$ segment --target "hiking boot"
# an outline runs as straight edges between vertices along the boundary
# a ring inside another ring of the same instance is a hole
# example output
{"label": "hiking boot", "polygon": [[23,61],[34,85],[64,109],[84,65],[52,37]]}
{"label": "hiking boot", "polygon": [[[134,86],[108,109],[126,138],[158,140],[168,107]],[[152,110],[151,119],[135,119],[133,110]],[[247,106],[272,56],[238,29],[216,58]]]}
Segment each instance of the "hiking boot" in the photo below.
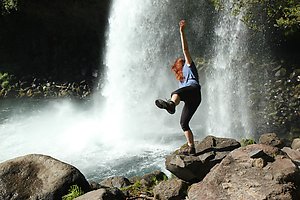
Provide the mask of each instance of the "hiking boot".
{"label": "hiking boot", "polygon": [[169,100],[165,101],[161,99],[157,99],[155,102],[156,106],[162,109],[166,109],[170,114],[174,114],[175,112],[175,103],[173,101]]}
{"label": "hiking boot", "polygon": [[186,147],[179,152],[179,154],[181,154],[187,156],[195,156],[196,154],[196,150],[194,146],[190,146]]}
{"label": "hiking boot", "polygon": [[195,147],[193,146],[191,147],[190,145],[188,149],[188,154],[191,155],[195,155],[196,153]]}

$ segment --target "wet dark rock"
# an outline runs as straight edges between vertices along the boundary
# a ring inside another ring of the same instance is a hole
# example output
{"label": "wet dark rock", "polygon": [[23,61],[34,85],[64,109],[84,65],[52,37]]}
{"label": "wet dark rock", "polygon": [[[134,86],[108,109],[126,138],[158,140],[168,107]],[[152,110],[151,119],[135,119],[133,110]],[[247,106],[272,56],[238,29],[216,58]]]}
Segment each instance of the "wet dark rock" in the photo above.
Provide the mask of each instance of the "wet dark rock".
{"label": "wet dark rock", "polygon": [[101,185],[98,183],[94,181],[90,182],[89,183],[91,187],[91,190],[96,190],[101,188]]}

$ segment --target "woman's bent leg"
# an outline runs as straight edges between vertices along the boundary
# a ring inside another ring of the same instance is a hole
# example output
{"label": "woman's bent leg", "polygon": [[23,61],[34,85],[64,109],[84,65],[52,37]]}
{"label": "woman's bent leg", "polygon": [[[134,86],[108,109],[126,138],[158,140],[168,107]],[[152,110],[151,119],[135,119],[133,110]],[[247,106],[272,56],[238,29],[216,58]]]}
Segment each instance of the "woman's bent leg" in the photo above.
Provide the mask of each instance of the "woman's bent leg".
{"label": "woman's bent leg", "polygon": [[172,94],[171,98],[171,102],[172,100],[175,104],[176,107],[180,102],[181,100],[179,95],[175,93],[173,94]]}

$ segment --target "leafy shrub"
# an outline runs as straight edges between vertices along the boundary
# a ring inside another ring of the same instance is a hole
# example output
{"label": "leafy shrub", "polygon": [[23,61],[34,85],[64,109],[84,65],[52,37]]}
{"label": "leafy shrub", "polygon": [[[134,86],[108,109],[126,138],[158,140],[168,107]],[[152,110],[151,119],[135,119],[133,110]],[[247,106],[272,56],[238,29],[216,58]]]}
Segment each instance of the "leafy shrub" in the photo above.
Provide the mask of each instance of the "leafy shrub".
{"label": "leafy shrub", "polygon": [[251,138],[249,139],[245,139],[243,138],[240,143],[241,143],[241,145],[242,147],[253,144],[256,144],[255,140]]}
{"label": "leafy shrub", "polygon": [[142,185],[140,181],[136,181],[134,184],[126,187],[120,188],[121,191],[129,191],[132,195],[137,196],[141,193],[142,189]]}
{"label": "leafy shrub", "polygon": [[1,83],[1,87],[4,89],[8,89],[9,87],[9,81],[4,81]]}
{"label": "leafy shrub", "polygon": [[[262,30],[262,24],[258,24],[263,22],[259,22],[257,15],[258,16],[272,26],[276,27],[283,30],[283,32],[287,35],[293,34],[298,32],[300,28],[300,0],[233,0],[233,5],[231,9],[233,15],[239,14],[243,10],[247,10],[243,17],[243,22],[249,26],[247,27],[257,30]],[[214,6],[218,11],[224,9],[224,0],[210,0]]]}
{"label": "leafy shrub", "polygon": [[10,88],[10,84],[11,76],[7,73],[1,73],[0,71],[0,85],[2,89],[6,89],[6,90]]}
{"label": "leafy shrub", "polygon": [[69,190],[69,193],[61,198],[63,199],[61,200],[71,200],[75,199],[75,198],[80,196],[84,194],[84,193],[81,189],[81,188],[76,185],[72,185]]}
{"label": "leafy shrub", "polygon": [[5,15],[5,14],[9,14],[11,11],[16,10],[17,10],[18,1],[16,0],[1,0],[0,6],[1,10],[1,13],[0,14]]}

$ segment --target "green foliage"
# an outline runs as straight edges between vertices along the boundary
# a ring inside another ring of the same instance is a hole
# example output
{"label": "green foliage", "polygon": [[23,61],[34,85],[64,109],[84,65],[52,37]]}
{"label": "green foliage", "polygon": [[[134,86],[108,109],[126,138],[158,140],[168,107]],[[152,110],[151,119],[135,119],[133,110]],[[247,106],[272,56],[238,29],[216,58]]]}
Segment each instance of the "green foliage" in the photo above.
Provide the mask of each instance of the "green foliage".
{"label": "green foliage", "polygon": [[1,83],[1,87],[4,89],[8,89],[9,87],[9,82],[8,81],[4,81]]}
{"label": "green foliage", "polygon": [[16,10],[17,10],[18,1],[16,0],[1,0],[0,7],[1,5],[1,13],[2,15],[9,14],[11,11]]}
{"label": "green foliage", "polygon": [[142,190],[142,185],[140,181],[136,181],[134,184],[126,187],[120,188],[121,191],[129,191],[132,195],[137,196],[140,194],[143,189]]}
{"label": "green foliage", "polygon": [[212,3],[217,11],[219,11],[223,9],[223,3],[222,5],[221,0],[211,0]]}
{"label": "green foliage", "polygon": [[125,187],[119,189],[122,191],[127,191],[129,192],[131,196],[140,196],[140,194],[147,194],[151,196],[153,195],[153,189],[159,182],[168,180],[168,177],[165,175],[163,175],[162,179],[155,176],[151,177],[149,185],[147,183],[147,186],[140,181],[137,181],[132,185]]}
{"label": "green foliage", "polygon": [[81,189],[81,188],[76,185],[72,185],[69,190],[69,193],[61,198],[63,199],[61,200],[71,200],[75,199],[75,198],[80,196],[84,194],[84,193]]}
{"label": "green foliage", "polygon": [[0,85],[2,89],[10,89],[10,84],[11,76],[7,73],[1,73],[0,71]]}
{"label": "green foliage", "polygon": [[151,179],[151,185],[152,187],[158,184],[159,182],[168,180],[168,177],[165,175],[163,175],[163,180],[157,179],[156,175],[155,177],[154,175]]}
{"label": "green foliage", "polygon": [[279,8],[275,8],[271,10],[270,9],[269,16],[273,16],[276,20],[275,26],[276,26],[282,29],[286,29],[285,34],[288,35],[293,33],[300,29],[300,5],[299,0],[297,0],[297,2],[296,4],[296,0],[288,0],[290,1],[285,1],[285,5],[283,6],[279,6]]}
{"label": "green foliage", "polygon": [[251,138],[249,139],[245,139],[243,138],[240,143],[241,143],[241,145],[242,147],[253,144],[256,144],[255,140]]}
{"label": "green foliage", "polygon": [[[242,21],[250,28],[256,30],[262,30],[263,24],[265,20],[268,24],[284,31],[285,35],[293,34],[299,32],[300,28],[300,0],[233,0],[233,4],[231,9],[232,15],[237,15],[245,9],[245,12]],[[224,7],[224,0],[210,0],[217,10],[222,10]]]}

